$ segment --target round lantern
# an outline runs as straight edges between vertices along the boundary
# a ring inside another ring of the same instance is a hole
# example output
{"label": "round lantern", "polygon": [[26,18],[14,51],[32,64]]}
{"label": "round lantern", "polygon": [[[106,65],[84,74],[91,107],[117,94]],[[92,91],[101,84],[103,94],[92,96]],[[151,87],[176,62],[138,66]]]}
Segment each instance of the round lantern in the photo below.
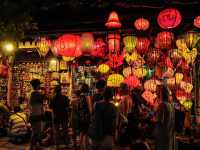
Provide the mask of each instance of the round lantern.
{"label": "round lantern", "polygon": [[194,62],[196,58],[198,53],[196,48],[193,48],[191,51],[189,50],[180,51],[181,56],[185,59],[185,61],[189,64]]}
{"label": "round lantern", "polygon": [[191,100],[187,100],[185,101],[180,101],[180,102],[184,107],[186,110],[190,110],[191,109],[193,104]]}
{"label": "round lantern", "polygon": [[51,41],[43,37],[41,39],[40,37],[37,43],[38,52],[40,55],[41,56],[45,57],[47,54],[49,50],[51,45]]}
{"label": "round lantern", "polygon": [[145,77],[147,74],[147,69],[142,67],[141,68],[137,68],[133,70],[133,73],[136,77],[141,78]]}
{"label": "round lantern", "polygon": [[128,86],[132,88],[136,88],[136,87],[140,86],[141,82],[140,84],[140,81],[137,77],[133,76],[129,76],[127,77],[126,77],[124,81]]}
{"label": "round lantern", "polygon": [[107,72],[111,69],[110,68],[107,64],[102,64],[98,66],[98,71],[103,74],[109,73]]}
{"label": "round lantern", "polygon": [[128,54],[128,53],[124,55],[126,56],[124,56],[127,63],[130,64],[131,64],[135,61],[141,57],[135,52],[131,53],[133,54]]}
{"label": "round lantern", "polygon": [[187,46],[190,50],[195,47],[197,43],[200,38],[200,35],[199,37],[198,33],[191,31],[190,31],[186,33],[184,37],[185,41],[185,42]]}
{"label": "round lantern", "polygon": [[123,75],[126,77],[130,76],[132,74],[133,70],[131,67],[127,67],[123,69]]}
{"label": "round lantern", "polygon": [[109,53],[118,53],[120,49],[120,35],[118,34],[109,34],[108,37],[108,47]]}
{"label": "round lantern", "polygon": [[180,84],[180,83],[183,79],[183,74],[178,72],[175,74],[175,76],[176,84]]}
{"label": "round lantern", "polygon": [[182,18],[180,13],[177,9],[169,8],[170,9],[166,9],[160,12],[157,18],[157,21],[160,27],[164,29],[169,29],[177,27],[181,22]]}
{"label": "round lantern", "polygon": [[188,99],[188,94],[183,90],[177,90],[175,94],[177,99],[180,101],[184,101]]}
{"label": "round lantern", "polygon": [[112,87],[120,87],[120,84],[124,82],[124,77],[122,75],[118,74],[113,74],[109,75],[109,76],[107,80],[107,86]]}
{"label": "round lantern", "polygon": [[109,59],[107,63],[111,68],[116,68],[122,65],[123,63],[123,55],[109,55]]}
{"label": "round lantern", "polygon": [[54,41],[53,41],[51,49],[51,52],[56,56],[60,55],[58,54],[58,50],[56,46],[58,44],[56,42],[58,41],[56,40]]}
{"label": "round lantern", "polygon": [[93,49],[91,53],[92,56],[99,57],[104,57],[105,56],[106,44],[103,40],[102,38],[98,38],[95,42]]}
{"label": "round lantern", "polygon": [[180,84],[180,88],[182,89],[187,93],[191,93],[192,89],[193,89],[193,85],[190,83],[184,82],[186,81],[181,81]]}
{"label": "round lantern", "polygon": [[110,13],[107,23],[104,25],[108,28],[120,28],[121,26],[121,24],[119,20],[118,14],[114,11]]}
{"label": "round lantern", "polygon": [[200,28],[200,16],[198,16],[194,19],[194,23],[193,23],[195,27]]}
{"label": "round lantern", "polygon": [[172,44],[174,37],[173,33],[167,31],[163,31],[163,32],[158,33],[156,38],[155,41],[155,47],[161,49],[171,49],[172,45]]}
{"label": "round lantern", "polygon": [[94,43],[94,38],[92,33],[83,33],[81,37],[81,51],[84,53],[90,53],[91,49],[92,50]]}
{"label": "round lantern", "polygon": [[66,57],[64,56],[62,57],[65,62],[69,62],[74,60],[76,58],[74,57]]}
{"label": "round lantern", "polygon": [[161,84],[160,81],[151,79],[152,80],[149,80],[145,81],[144,85],[144,89],[150,91],[155,92],[157,89],[157,85],[160,85]]}
{"label": "round lantern", "polygon": [[151,92],[152,91],[145,90],[142,95],[142,96],[144,99],[145,100],[151,105],[154,105],[155,101],[155,100],[157,97],[157,95],[156,94]]}
{"label": "round lantern", "polygon": [[71,57],[77,57],[81,55],[80,47],[81,39],[80,41],[80,36],[71,34],[67,34],[60,36],[56,41],[54,44],[55,48],[58,50],[58,54],[62,56]]}
{"label": "round lantern", "polygon": [[176,45],[179,50],[186,50],[187,49],[187,45],[186,44],[185,39],[181,38],[176,40]]}
{"label": "round lantern", "polygon": [[159,50],[153,49],[147,54],[147,58],[149,63],[154,65],[155,64],[157,63],[161,55],[161,52]]}
{"label": "round lantern", "polygon": [[149,21],[147,19],[143,18],[137,18],[139,19],[135,20],[134,25],[137,30],[144,31],[148,29],[150,25]]}
{"label": "round lantern", "polygon": [[127,36],[123,38],[123,40],[125,47],[127,53],[131,53],[136,46],[137,41],[137,37],[133,36]]}
{"label": "round lantern", "polygon": [[136,44],[136,49],[138,53],[142,54],[146,53],[149,49],[150,44],[150,40],[147,38],[138,38]]}

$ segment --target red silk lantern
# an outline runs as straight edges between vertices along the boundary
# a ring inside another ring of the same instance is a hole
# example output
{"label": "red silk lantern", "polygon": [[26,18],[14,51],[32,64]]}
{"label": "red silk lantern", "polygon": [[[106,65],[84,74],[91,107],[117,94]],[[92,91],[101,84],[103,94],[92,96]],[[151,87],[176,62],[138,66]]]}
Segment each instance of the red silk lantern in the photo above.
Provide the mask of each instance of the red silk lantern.
{"label": "red silk lantern", "polygon": [[130,76],[126,77],[124,81],[128,86],[132,88],[136,88],[137,87],[141,85],[139,84],[141,84],[139,79],[135,76]]}
{"label": "red silk lantern", "polygon": [[98,57],[104,57],[105,56],[106,44],[103,40],[104,39],[98,38],[95,42],[93,49],[91,53],[93,56]]}
{"label": "red silk lantern", "polygon": [[138,38],[136,44],[136,49],[138,53],[142,54],[146,53],[149,49],[150,41],[148,38]]}
{"label": "red silk lantern", "polygon": [[194,19],[194,23],[193,23],[195,27],[200,28],[200,16],[198,16]]}
{"label": "red silk lantern", "polygon": [[164,29],[169,29],[177,27],[181,22],[182,18],[180,13],[177,9],[169,8],[171,9],[166,9],[160,12],[157,18],[157,21],[160,27]]}
{"label": "red silk lantern", "polygon": [[92,33],[83,33],[81,37],[81,51],[84,53],[90,53],[91,49],[92,50],[94,43],[94,38]]}
{"label": "red silk lantern", "polygon": [[123,55],[109,55],[109,61],[106,63],[112,68],[116,68],[122,65],[123,63]]}
{"label": "red silk lantern", "polygon": [[120,48],[120,35],[118,34],[109,34],[108,37],[108,47],[109,53],[115,53],[115,54],[119,52]]}
{"label": "red silk lantern", "polygon": [[121,26],[121,24],[119,20],[118,14],[114,11],[110,13],[107,23],[104,25],[108,28],[120,28]]}
{"label": "red silk lantern", "polygon": [[173,33],[165,31],[158,33],[156,38],[155,41],[155,47],[161,49],[170,49],[172,46],[172,44],[174,37]]}
{"label": "red silk lantern", "polygon": [[57,50],[58,50],[58,54],[62,56],[71,57],[77,57],[81,55],[80,46],[80,41],[81,43],[80,36],[71,34],[66,34],[61,36],[56,40],[56,41],[54,45]]}
{"label": "red silk lantern", "polygon": [[157,63],[161,55],[161,52],[158,50],[154,49],[150,51],[147,55],[148,57],[147,58],[149,63],[154,65],[155,64]]}
{"label": "red silk lantern", "polygon": [[136,20],[135,19],[134,25],[137,30],[145,31],[146,30],[149,28],[150,24],[148,20],[144,18],[140,18]]}

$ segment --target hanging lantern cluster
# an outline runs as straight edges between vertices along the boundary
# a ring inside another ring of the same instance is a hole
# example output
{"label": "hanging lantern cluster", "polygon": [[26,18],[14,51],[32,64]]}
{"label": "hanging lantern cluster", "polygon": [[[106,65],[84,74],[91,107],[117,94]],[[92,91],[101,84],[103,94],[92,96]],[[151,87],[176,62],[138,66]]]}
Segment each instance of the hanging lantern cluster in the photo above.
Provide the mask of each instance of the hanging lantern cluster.
{"label": "hanging lantern cluster", "polygon": [[108,28],[120,28],[122,26],[119,20],[118,14],[114,11],[110,13],[107,23],[104,25]]}
{"label": "hanging lantern cluster", "polygon": [[81,37],[81,50],[82,52],[87,54],[91,52],[93,48],[94,42],[94,38],[92,33],[83,33]]}
{"label": "hanging lantern cluster", "polygon": [[118,74],[113,74],[109,75],[109,76],[107,80],[107,86],[112,87],[120,87],[120,84],[124,82],[124,77],[122,75]]}
{"label": "hanging lantern cluster", "polygon": [[136,49],[139,54],[143,54],[147,52],[149,49],[150,44],[150,40],[147,38],[137,38],[136,47]]}
{"label": "hanging lantern cluster", "polygon": [[177,9],[171,8],[167,9],[166,9],[160,12],[157,18],[157,21],[159,25],[162,29],[171,29],[177,27],[181,22],[182,18],[180,13]]}
{"label": "hanging lantern cluster", "polygon": [[161,49],[171,49],[172,47],[172,45],[174,37],[173,33],[167,31],[163,31],[163,32],[158,33],[156,38],[155,41],[155,47]]}
{"label": "hanging lantern cluster", "polygon": [[39,38],[39,39],[37,43],[37,48],[38,52],[40,55],[41,56],[45,57],[49,51],[49,50],[51,46],[51,41],[48,39],[44,37],[43,37]]}
{"label": "hanging lantern cluster", "polygon": [[150,25],[149,21],[147,19],[143,18],[137,18],[139,19],[135,20],[134,25],[136,29],[140,31],[144,31],[148,29]]}

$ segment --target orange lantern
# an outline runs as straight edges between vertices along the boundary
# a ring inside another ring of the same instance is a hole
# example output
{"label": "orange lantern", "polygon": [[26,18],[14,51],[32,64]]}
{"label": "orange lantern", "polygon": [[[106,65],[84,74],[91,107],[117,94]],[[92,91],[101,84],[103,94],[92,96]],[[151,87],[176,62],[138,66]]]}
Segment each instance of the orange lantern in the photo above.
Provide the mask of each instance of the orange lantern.
{"label": "orange lantern", "polygon": [[109,34],[108,37],[108,47],[109,53],[118,53],[120,50],[120,35],[118,34]]}
{"label": "orange lantern", "polygon": [[104,25],[108,28],[120,28],[121,26],[121,24],[119,20],[118,14],[114,11],[110,13],[107,23]]}
{"label": "orange lantern", "polygon": [[80,47],[81,39],[80,41],[80,36],[71,34],[67,34],[60,36],[56,41],[54,44],[55,48],[58,50],[58,54],[62,56],[71,57],[77,57],[81,55]]}
{"label": "orange lantern", "polygon": [[180,88],[182,89],[187,93],[191,93],[192,89],[193,89],[193,85],[190,83],[184,82],[186,81],[181,81],[180,84]]}
{"label": "orange lantern", "polygon": [[177,27],[181,22],[182,18],[180,13],[177,9],[169,8],[170,9],[166,9],[160,12],[157,18],[157,21],[160,27],[164,29],[169,29]]}
{"label": "orange lantern", "polygon": [[99,57],[104,57],[105,56],[106,44],[103,40],[102,38],[98,38],[95,42],[93,49],[91,53],[92,56]]}
{"label": "orange lantern", "polygon": [[135,88],[141,85],[140,81],[137,77],[132,75],[133,76],[130,76],[126,77],[124,81],[129,87],[134,88]]}
{"label": "orange lantern", "polygon": [[167,31],[163,31],[163,32],[158,33],[156,38],[155,41],[155,47],[161,49],[170,49],[172,46],[172,44],[174,37],[173,33]]}
{"label": "orange lantern", "polygon": [[194,23],[193,23],[195,27],[200,28],[200,16],[198,16],[194,19]]}
{"label": "orange lantern", "polygon": [[91,49],[92,50],[94,43],[94,38],[92,33],[83,33],[81,37],[81,51],[84,53],[90,53]]}
{"label": "orange lantern", "polygon": [[150,25],[148,20],[144,18],[137,18],[139,19],[135,20],[134,25],[137,30],[139,30],[144,31],[148,29]]}
{"label": "orange lantern", "polygon": [[151,92],[152,91],[145,90],[142,95],[142,96],[144,99],[145,100],[151,105],[154,105],[155,101],[157,97],[157,95],[156,94]]}
{"label": "orange lantern", "polygon": [[142,67],[138,68],[137,68],[133,70],[133,73],[136,77],[141,78],[145,77],[147,74],[147,69]]}
{"label": "orange lantern", "polygon": [[149,49],[150,44],[150,40],[147,38],[137,38],[136,47],[137,52],[141,54],[142,54],[146,53]]}
{"label": "orange lantern", "polygon": [[161,84],[160,81],[152,79],[150,80],[145,81],[144,85],[144,89],[150,91],[155,92],[157,90],[157,86]]}
{"label": "orange lantern", "polygon": [[51,41],[43,37],[41,39],[40,37],[37,43],[38,52],[40,55],[41,56],[45,57],[47,54],[49,50],[51,45]]}

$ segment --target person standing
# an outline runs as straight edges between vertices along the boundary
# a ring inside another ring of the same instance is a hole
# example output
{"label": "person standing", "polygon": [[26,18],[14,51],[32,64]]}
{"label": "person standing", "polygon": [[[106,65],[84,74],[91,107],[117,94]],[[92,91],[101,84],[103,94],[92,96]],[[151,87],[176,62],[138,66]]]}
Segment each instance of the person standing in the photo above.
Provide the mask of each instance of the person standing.
{"label": "person standing", "polygon": [[[55,88],[55,93],[53,98],[51,102],[50,103],[50,107],[53,111],[53,115],[54,115],[53,119],[55,127],[56,135],[56,145],[58,149],[58,139],[60,139],[62,135],[64,138],[65,145],[66,144],[68,144],[68,116],[69,102],[69,98],[66,96],[62,95],[62,89],[60,85],[57,85]],[[60,132],[60,128],[61,126],[62,130]]]}
{"label": "person standing", "polygon": [[30,103],[29,101],[30,111],[30,121],[32,129],[32,134],[31,138],[30,149],[32,150],[34,149],[39,150],[41,149],[40,144],[42,130],[42,126],[43,110],[43,101],[44,97],[42,93],[40,91],[40,87],[41,83],[39,79],[33,79],[30,83],[32,86],[33,90],[30,97]]}
{"label": "person standing", "polygon": [[157,116],[156,134],[156,149],[159,150],[175,150],[175,115],[174,108],[170,101],[169,100],[169,92],[166,86],[162,85],[160,88],[159,99],[160,97],[161,102],[158,107]]}

